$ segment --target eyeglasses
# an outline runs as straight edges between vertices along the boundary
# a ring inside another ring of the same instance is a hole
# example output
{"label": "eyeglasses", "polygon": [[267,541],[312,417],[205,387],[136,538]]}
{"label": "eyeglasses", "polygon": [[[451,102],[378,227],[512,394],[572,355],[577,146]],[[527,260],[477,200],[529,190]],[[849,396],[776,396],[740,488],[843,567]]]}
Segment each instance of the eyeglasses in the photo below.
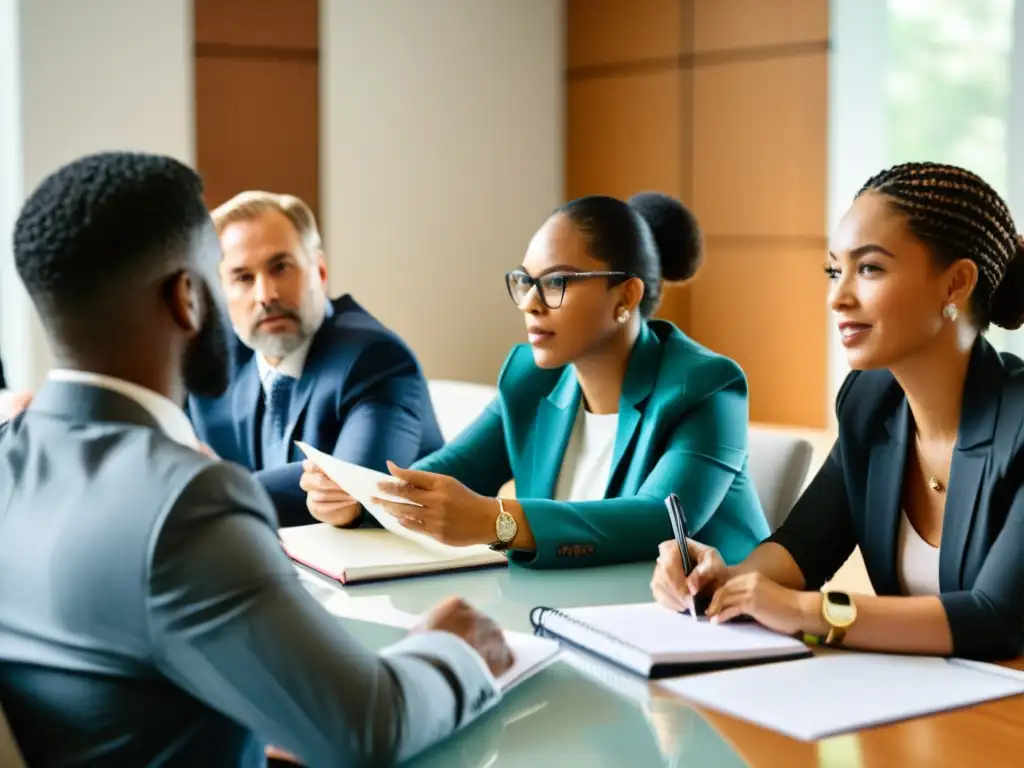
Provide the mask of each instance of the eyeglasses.
{"label": "eyeglasses", "polygon": [[633,278],[634,274],[618,271],[596,271],[547,274],[536,278],[520,270],[506,273],[506,283],[509,295],[517,307],[521,307],[532,289],[536,287],[542,304],[550,310],[558,309],[563,302],[567,285],[571,282],[585,279],[601,277],[615,279],[620,282]]}

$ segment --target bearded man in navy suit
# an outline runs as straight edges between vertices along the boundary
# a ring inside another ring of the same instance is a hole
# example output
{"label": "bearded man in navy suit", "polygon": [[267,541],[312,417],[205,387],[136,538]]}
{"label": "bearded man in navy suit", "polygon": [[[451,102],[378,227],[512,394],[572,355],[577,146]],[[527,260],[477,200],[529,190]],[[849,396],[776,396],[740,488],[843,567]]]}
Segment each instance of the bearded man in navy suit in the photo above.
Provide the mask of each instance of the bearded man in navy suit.
{"label": "bearded man in navy suit", "polygon": [[[251,469],[274,499],[281,527],[324,521],[339,526],[357,525],[363,515],[357,502],[339,506],[330,489],[321,500],[314,489],[300,487],[304,458],[294,441],[302,441],[343,460],[385,472],[388,459],[404,467],[440,448],[443,443],[423,374],[415,357],[403,341],[347,295],[329,301],[327,293],[327,270],[318,227],[309,206],[295,196],[253,191],[241,193],[212,212],[224,255],[220,272],[237,341],[232,382],[226,394],[217,398],[190,397],[188,410],[198,436],[217,455]],[[315,516],[318,502],[331,508],[330,516]]]}

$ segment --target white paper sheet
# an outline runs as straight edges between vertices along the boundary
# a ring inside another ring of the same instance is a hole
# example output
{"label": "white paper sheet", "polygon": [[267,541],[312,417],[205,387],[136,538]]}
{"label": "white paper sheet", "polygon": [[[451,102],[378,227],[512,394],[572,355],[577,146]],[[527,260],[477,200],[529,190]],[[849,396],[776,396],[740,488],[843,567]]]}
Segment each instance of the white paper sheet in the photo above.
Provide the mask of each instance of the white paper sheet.
{"label": "white paper sheet", "polygon": [[1024,675],[999,667],[944,658],[841,652],[804,659],[661,681],[661,686],[689,700],[806,742],[887,723],[891,723],[1024,693]]}
{"label": "white paper sheet", "polygon": [[491,551],[484,545],[474,545],[470,547],[452,547],[441,543],[427,536],[405,528],[385,509],[371,500],[378,498],[415,507],[420,506],[382,492],[379,487],[382,482],[397,482],[393,476],[340,460],[297,440],[296,445],[340,488],[357,500],[380,524],[384,529],[407,540],[416,542],[428,550],[442,556],[464,556],[472,552]]}

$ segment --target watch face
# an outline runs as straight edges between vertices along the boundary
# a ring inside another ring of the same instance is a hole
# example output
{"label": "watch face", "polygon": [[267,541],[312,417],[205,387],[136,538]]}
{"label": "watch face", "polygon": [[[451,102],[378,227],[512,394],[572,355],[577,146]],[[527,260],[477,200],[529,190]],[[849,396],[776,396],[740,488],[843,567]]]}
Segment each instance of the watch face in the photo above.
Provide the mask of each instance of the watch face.
{"label": "watch face", "polygon": [[835,625],[841,627],[851,624],[854,620],[856,616],[856,611],[850,596],[844,593],[838,592],[828,592],[826,595],[826,611],[828,620]]}
{"label": "watch face", "polygon": [[498,515],[496,526],[496,530],[499,540],[505,543],[510,542],[515,536],[517,532],[517,525],[514,518],[506,513]]}

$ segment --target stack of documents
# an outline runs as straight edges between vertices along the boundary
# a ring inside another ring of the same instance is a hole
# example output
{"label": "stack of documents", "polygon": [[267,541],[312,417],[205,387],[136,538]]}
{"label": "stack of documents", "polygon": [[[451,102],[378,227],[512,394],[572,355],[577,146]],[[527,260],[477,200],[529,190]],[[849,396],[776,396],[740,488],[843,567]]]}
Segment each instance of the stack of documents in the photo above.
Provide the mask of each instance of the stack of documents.
{"label": "stack of documents", "polygon": [[483,545],[452,547],[405,528],[387,511],[373,502],[373,498],[409,503],[382,493],[378,487],[382,481],[395,481],[391,476],[342,461],[302,443],[298,446],[340,487],[358,501],[381,525],[383,529],[340,529],[321,524],[280,529],[279,535],[286,552],[296,562],[342,584],[479,567],[508,565],[506,556]]}

